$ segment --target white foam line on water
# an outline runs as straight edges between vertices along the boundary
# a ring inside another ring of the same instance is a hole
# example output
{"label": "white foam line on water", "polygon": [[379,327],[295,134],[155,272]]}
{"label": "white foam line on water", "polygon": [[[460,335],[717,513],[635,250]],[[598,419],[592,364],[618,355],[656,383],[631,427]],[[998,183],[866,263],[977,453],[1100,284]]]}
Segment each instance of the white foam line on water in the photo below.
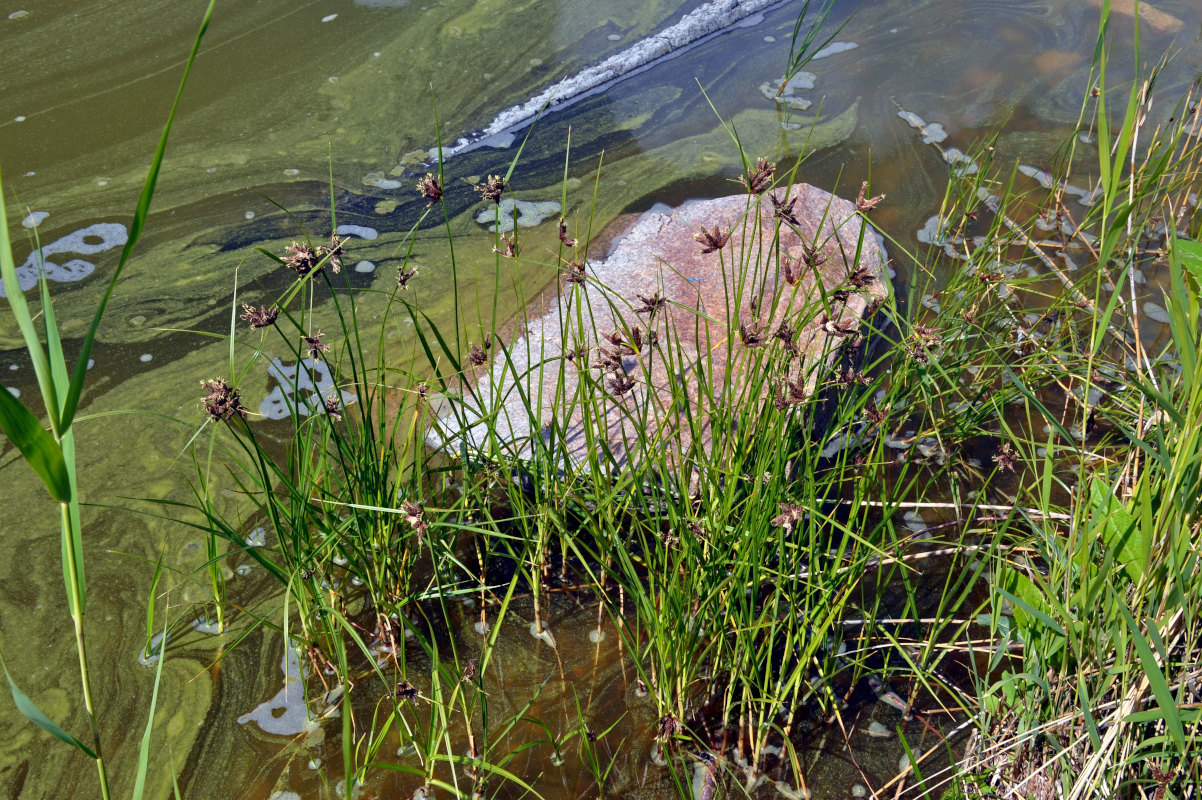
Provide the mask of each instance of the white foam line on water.
{"label": "white foam line on water", "polygon": [[783,2],[778,0],[715,0],[699,7],[686,15],[678,22],[637,42],[630,47],[574,75],[566,78],[523,103],[501,112],[491,124],[470,138],[462,138],[444,151],[444,158],[473,148],[496,136],[530,122],[544,109],[558,109],[670,56],[674,56],[710,37],[748,18]]}

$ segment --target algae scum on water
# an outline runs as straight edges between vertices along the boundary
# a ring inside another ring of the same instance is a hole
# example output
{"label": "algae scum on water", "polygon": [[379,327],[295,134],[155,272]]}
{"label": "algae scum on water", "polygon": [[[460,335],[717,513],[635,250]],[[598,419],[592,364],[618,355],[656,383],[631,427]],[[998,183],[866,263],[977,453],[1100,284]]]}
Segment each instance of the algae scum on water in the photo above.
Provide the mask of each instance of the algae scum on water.
{"label": "algae scum on water", "polygon": [[[1035,186],[1071,192],[1065,206],[1079,222],[1101,198],[1090,131],[1079,132],[1076,171],[1061,184],[1057,149],[1075,127],[1091,66],[1097,11],[1091,4],[1045,1],[1008,3],[836,3],[832,24],[851,18],[836,40],[778,93],[797,9],[788,4],[757,6],[729,29],[668,55],[654,35],[687,22],[697,2],[270,3],[217,9],[177,119],[146,230],[100,327],[76,440],[91,595],[88,633],[105,744],[117,793],[128,795],[162,639],[147,650],[148,586],[162,557],[154,630],[170,623],[147,795],[169,797],[174,776],[185,797],[343,797],[349,774],[370,761],[406,764],[463,792],[522,793],[501,769],[547,795],[578,796],[602,781],[612,795],[702,795],[714,774],[721,793],[802,796],[791,766],[799,758],[812,796],[854,793],[868,774],[878,791],[907,752],[929,752],[963,717],[936,714],[938,695],[909,674],[910,661],[935,658],[923,630],[898,627],[889,648],[858,634],[865,620],[926,617],[902,570],[873,572],[866,544],[834,552],[848,529],[894,530],[884,515],[845,517],[831,507],[847,485],[811,486],[808,507],[827,510],[781,531],[776,480],[798,466],[772,460],[786,429],[764,428],[727,462],[730,472],[696,508],[679,505],[680,491],[648,501],[639,485],[565,480],[552,457],[519,474],[532,500],[513,499],[513,464],[435,459],[426,482],[401,480],[428,457],[417,424],[445,408],[475,345],[496,360],[519,338],[510,318],[537,298],[553,303],[574,257],[600,263],[608,240],[651,206],[737,194],[756,156],[767,156],[782,174],[805,155],[797,178],[852,199],[863,180],[887,197],[870,219],[895,241],[896,295],[936,316],[964,302],[937,282],[990,234],[942,214],[945,185],[1012,160]],[[0,144],[19,284],[37,312],[36,276],[46,274],[69,357],[76,351],[130,230],[128,218],[196,25],[195,10],[162,0],[119,5],[104,0],[11,9],[2,16]],[[0,561],[12,565],[0,594],[0,646],[13,677],[50,717],[77,734],[85,729],[59,580],[58,511],[6,441],[0,463],[7,484]],[[291,555],[249,472],[230,472],[238,442],[205,421],[200,383],[221,376],[237,384],[259,443],[293,479],[305,469],[287,458],[342,444],[322,438],[330,401],[346,431],[365,407],[400,428],[377,441],[376,464],[394,472],[372,495],[363,468],[353,509],[324,482],[348,462],[319,462],[291,511],[314,533],[308,549]],[[92,772],[8,707],[11,734],[0,747],[0,782],[12,797],[90,796]],[[283,256],[293,240],[326,244],[336,231],[347,248],[335,292],[319,287],[287,308],[306,327],[287,340],[247,328],[240,305],[272,306],[296,278],[256,248]],[[338,651],[284,645],[282,591],[291,591],[289,633],[297,634],[299,598],[345,598],[355,753],[344,763]],[[523,128],[505,130],[506,111],[534,109],[592,66],[620,63],[640,46],[653,56]],[[890,413],[876,385],[818,454],[851,466],[875,438],[862,413]],[[1133,272],[1144,345],[1166,341],[1171,316],[1164,271]],[[33,406],[39,389],[15,324],[0,316],[0,376],[13,395]],[[907,422],[879,438],[882,448],[936,463],[949,451],[944,435]],[[1164,0],[1143,32],[1148,53],[1202,22],[1191,4]],[[1069,238],[1054,260],[1067,275],[1096,246],[1053,217],[1035,239]],[[1190,84],[1199,44],[1185,41],[1157,85],[1165,98]],[[338,543],[357,538],[387,548],[394,534],[410,544],[374,573]],[[781,549],[766,565],[752,563],[727,519],[744,521]],[[364,793],[411,795],[425,777],[372,768]],[[446,204],[429,211],[414,185],[437,164],[438,140],[455,153],[440,166]],[[402,599],[384,627],[361,599],[367,587],[396,589]],[[923,245],[947,254],[933,286],[900,252]],[[1064,326],[1038,312],[1005,323],[1028,334],[1012,351]],[[494,206],[473,189],[507,169],[522,147],[506,196]],[[933,512],[898,512],[903,537],[952,521]],[[222,540],[214,574],[205,526],[220,517],[242,541]],[[1043,264],[1017,258],[998,269],[1002,281],[1048,275]],[[362,362],[350,363],[342,330],[353,296]],[[817,583],[842,557],[866,583]],[[938,501],[982,481],[936,473]],[[756,315],[747,307],[732,329],[732,341],[756,341]],[[215,636],[214,591],[223,591],[230,630]],[[919,357],[942,348],[933,331],[907,341]],[[300,332],[333,345],[342,356],[308,352]],[[749,427],[754,420],[721,409],[714,426]],[[996,462],[984,443],[970,457],[986,473]],[[841,707],[848,729],[837,731],[818,717]],[[651,323],[636,313],[613,346],[630,348],[629,327]],[[896,580],[879,606],[869,601],[877,581]],[[371,661],[355,648],[353,635],[378,646]],[[288,565],[283,588],[263,560]],[[956,666],[946,682],[964,689],[971,680]],[[972,144],[1003,125],[989,152]],[[949,575],[977,568],[950,557]],[[711,772],[706,745],[723,759]]]}

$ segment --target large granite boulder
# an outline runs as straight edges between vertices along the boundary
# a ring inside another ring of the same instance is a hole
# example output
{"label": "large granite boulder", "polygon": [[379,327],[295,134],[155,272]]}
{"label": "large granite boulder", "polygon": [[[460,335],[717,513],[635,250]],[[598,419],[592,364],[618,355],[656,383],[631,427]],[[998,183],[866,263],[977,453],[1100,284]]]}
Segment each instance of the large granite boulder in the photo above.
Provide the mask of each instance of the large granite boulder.
{"label": "large granite boulder", "polygon": [[689,202],[676,209],[649,210],[614,244],[604,262],[564,264],[560,286],[520,314],[510,342],[493,344],[491,362],[468,366],[459,397],[449,398],[430,441],[437,446],[486,454],[502,447],[509,455],[528,460],[540,438],[562,470],[600,456],[603,466],[625,467],[650,448],[683,454],[699,436],[702,454],[713,448],[715,411],[724,406],[773,402],[783,409],[801,402],[839,370],[841,354],[859,343],[863,322],[887,295],[885,253],[875,233],[862,220],[854,204],[810,185],[798,184],[756,196],[747,194]]}

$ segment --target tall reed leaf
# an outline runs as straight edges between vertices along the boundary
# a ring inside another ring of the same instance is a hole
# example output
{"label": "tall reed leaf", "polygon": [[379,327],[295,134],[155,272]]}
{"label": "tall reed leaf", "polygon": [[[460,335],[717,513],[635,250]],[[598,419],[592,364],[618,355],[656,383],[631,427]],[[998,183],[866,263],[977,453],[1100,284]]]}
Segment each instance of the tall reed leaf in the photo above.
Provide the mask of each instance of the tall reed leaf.
{"label": "tall reed leaf", "polygon": [[[71,496],[70,483],[62,453],[52,434],[42,426],[37,418],[4,387],[0,384],[0,428],[46,485],[53,499],[59,502],[68,502]],[[0,217],[4,212],[0,206]]]}
{"label": "tall reed leaf", "polygon": [[25,717],[54,737],[81,750],[94,759],[98,758],[95,752],[74,737],[67,733],[49,718],[15,683],[1,658],[0,667],[4,672],[16,707]]}

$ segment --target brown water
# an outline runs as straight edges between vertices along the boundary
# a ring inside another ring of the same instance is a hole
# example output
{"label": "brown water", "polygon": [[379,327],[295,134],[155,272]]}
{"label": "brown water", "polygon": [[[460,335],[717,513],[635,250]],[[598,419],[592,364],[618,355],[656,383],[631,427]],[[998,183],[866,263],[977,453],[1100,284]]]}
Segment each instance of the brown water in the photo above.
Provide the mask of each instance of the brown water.
{"label": "brown water", "polygon": [[[448,140],[487,124],[497,112],[675,20],[697,3],[563,0],[512,2],[263,2],[220,4],[175,128],[147,231],[101,330],[85,412],[94,415],[136,408],[170,416],[103,416],[81,421],[77,432],[83,497],[95,503],[138,504],[113,498],[187,499],[185,444],[201,421],[198,381],[225,372],[228,345],[176,330],[227,331],[236,269],[240,301],[265,302],[281,285],[256,245],[279,251],[299,231],[265,196],[293,209],[318,238],[328,233],[327,177],[332,168],[341,222],[373,228],[377,239],[352,238],[348,262],[371,261],[374,272],[352,272],[357,286],[391,286],[403,237],[422,207],[411,187],[423,168],[414,154],[435,145],[434,104]],[[1042,166],[1076,122],[1095,36],[1097,8],[1080,0],[924,2],[839,2],[836,16],[857,13],[839,38],[858,47],[812,63],[811,110],[787,116],[758,90],[783,67],[794,8],[782,7],[543,120],[531,137],[513,184],[521,200],[559,201],[569,127],[572,144],[566,214],[585,225],[602,156],[594,229],[654,203],[730,193],[739,170],[737,152],[698,88],[735,126],[747,151],[788,164],[803,151],[808,124],[817,117],[801,178],[850,196],[871,173],[874,191],[888,193],[873,219],[906,246],[942,199],[947,167],[898,116],[894,100],[950,133],[945,145],[961,146],[1001,125],[998,159]],[[41,0],[22,7],[13,0],[0,17],[0,157],[16,233],[27,209],[49,213],[36,230],[45,244],[99,223],[127,223],[202,9],[198,3]],[[339,764],[337,727],[294,743],[235,721],[281,688],[279,636],[258,631],[225,656],[217,638],[193,632],[173,639],[166,662],[148,797],[168,797],[174,772],[186,798],[269,797],[278,787],[327,798],[334,785],[307,763]],[[138,663],[151,561],[164,551],[169,564],[187,571],[204,559],[199,538],[179,525],[98,505],[85,510],[90,636],[99,707],[117,795],[127,796],[154,673]],[[0,646],[13,675],[50,715],[76,733],[85,728],[60,576],[56,512],[11,447],[0,449],[1,526]],[[575,694],[592,698],[593,726],[627,712],[617,795],[665,796],[670,788],[646,760],[653,710],[639,703],[613,642],[587,640],[597,615],[564,599],[553,621],[560,648],[535,647],[522,630],[503,639],[494,680],[502,709],[519,707],[542,685],[536,712],[558,735],[576,723]],[[1,703],[0,784],[7,797],[93,796],[92,766],[30,725]],[[447,183],[465,293],[490,292],[492,236],[473,219],[480,206],[467,181],[505,168],[515,151],[480,149],[447,162]],[[1172,42],[1183,51],[1160,80],[1161,116],[1192,81],[1202,57],[1202,11],[1191,0],[1162,0],[1156,8],[1181,20],[1178,30],[1144,25],[1143,49],[1157,56]],[[82,281],[53,285],[58,316],[68,337],[81,335],[119,251],[70,252],[49,259],[91,261],[96,271]],[[440,229],[418,233],[416,297],[437,320],[449,314],[449,266]],[[13,323],[0,313],[0,376],[29,402],[37,393]],[[569,762],[558,772],[539,748],[527,752],[518,774],[545,773],[540,792],[575,798],[588,789]],[[856,771],[833,757],[811,766],[814,796],[846,796]],[[238,575],[232,562],[229,589],[239,605],[269,612],[272,587],[254,572]],[[189,619],[204,593],[193,581],[171,577],[173,610]],[[1130,21],[1119,13],[1113,22],[1116,76],[1130,75]],[[865,771],[896,767],[899,744],[876,746]],[[243,387],[253,406],[272,388],[264,368]],[[529,292],[553,273],[535,255],[524,278]],[[528,233],[528,255],[555,238],[552,224]],[[402,320],[388,342],[402,353],[410,335]],[[865,712],[892,727],[901,717],[874,706]],[[402,780],[380,797],[414,789]],[[500,304],[510,314],[517,303],[511,292]],[[17,244],[19,264],[31,248]]]}

